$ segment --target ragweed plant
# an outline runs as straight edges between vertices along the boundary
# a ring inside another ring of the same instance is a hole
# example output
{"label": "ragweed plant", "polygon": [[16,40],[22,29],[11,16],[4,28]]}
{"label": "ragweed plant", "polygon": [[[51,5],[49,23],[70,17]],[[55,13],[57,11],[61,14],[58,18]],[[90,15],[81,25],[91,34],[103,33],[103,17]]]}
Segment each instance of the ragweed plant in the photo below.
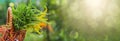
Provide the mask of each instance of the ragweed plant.
{"label": "ragweed plant", "polygon": [[[37,18],[41,21],[35,25],[34,26],[34,30],[39,34],[40,34],[39,30],[43,28],[47,26],[47,20],[48,20],[46,16],[47,14],[47,9],[46,7],[44,11],[40,13],[40,16],[39,14]],[[39,27],[40,29],[38,29]]]}
{"label": "ragweed plant", "polygon": [[47,7],[45,7],[45,10],[43,12],[36,8],[37,7],[32,6],[32,4],[27,4],[29,5],[24,4],[20,4],[16,6],[10,6],[12,7],[13,19],[13,25],[16,31],[24,29],[27,29],[32,28],[35,33],[36,31],[39,35],[40,33],[41,28],[46,26],[47,24],[47,20],[48,20],[46,16],[47,12]]}
{"label": "ragweed plant", "polygon": [[29,25],[33,25],[40,20],[37,19],[36,9],[31,6],[28,6],[24,4],[21,4],[19,5],[15,8],[11,9],[13,10],[13,23],[16,30],[19,30],[27,28],[26,26]]}

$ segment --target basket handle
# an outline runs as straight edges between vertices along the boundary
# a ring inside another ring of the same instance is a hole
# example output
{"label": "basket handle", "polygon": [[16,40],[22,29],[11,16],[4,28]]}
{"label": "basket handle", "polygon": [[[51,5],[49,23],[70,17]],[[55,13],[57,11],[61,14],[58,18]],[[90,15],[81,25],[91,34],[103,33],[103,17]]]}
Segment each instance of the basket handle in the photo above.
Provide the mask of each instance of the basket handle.
{"label": "basket handle", "polygon": [[13,18],[12,13],[12,8],[10,7],[8,7],[7,14],[7,19],[6,24],[11,28],[13,24],[12,23],[12,18],[13,20],[12,16]]}

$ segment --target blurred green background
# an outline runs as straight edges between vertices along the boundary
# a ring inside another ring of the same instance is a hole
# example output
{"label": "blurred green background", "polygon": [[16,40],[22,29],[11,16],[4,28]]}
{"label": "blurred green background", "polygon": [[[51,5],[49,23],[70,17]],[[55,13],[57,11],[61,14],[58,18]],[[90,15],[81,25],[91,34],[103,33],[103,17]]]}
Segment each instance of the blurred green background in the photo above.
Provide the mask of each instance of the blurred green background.
{"label": "blurred green background", "polygon": [[[24,40],[25,41],[120,41],[120,1],[118,0],[101,0],[103,1],[96,0],[98,1],[92,0],[32,0],[32,2],[39,10],[43,10],[44,9],[43,6],[47,6],[48,10],[47,15],[48,13],[48,17],[49,21],[48,19],[49,24],[51,24],[53,29],[54,29],[54,32],[49,32],[49,33],[45,31],[42,31],[42,34],[30,33],[28,31]],[[1,25],[5,24],[6,20],[6,15],[7,7],[8,7],[10,2],[12,2],[16,5],[18,5],[22,3],[27,3],[28,0],[0,0],[0,25]]]}

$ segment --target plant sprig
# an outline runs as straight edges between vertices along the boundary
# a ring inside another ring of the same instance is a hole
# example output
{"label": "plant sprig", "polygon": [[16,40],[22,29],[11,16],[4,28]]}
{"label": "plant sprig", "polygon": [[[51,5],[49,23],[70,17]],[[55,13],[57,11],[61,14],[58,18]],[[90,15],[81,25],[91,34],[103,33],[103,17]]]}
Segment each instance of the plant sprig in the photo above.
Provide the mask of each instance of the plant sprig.
{"label": "plant sprig", "polygon": [[40,10],[37,9],[31,5],[21,4],[17,5],[19,6],[14,7],[12,11],[13,11],[13,23],[15,30],[19,30],[27,28],[28,24],[30,25],[34,25],[36,22],[40,22],[39,21],[37,18],[37,17],[39,14],[37,13],[40,13]]}

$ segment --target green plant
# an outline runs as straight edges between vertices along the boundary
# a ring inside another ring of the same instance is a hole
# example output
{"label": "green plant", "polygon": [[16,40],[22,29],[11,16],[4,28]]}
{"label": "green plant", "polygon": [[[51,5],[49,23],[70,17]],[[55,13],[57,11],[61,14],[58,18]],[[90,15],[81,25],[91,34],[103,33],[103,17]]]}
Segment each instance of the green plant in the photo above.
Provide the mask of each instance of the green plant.
{"label": "green plant", "polygon": [[30,4],[29,5],[23,4],[19,4],[18,6],[14,7],[12,7],[13,17],[13,23],[15,30],[19,30],[29,28],[28,26],[30,26],[35,24],[40,21],[36,18],[40,15],[39,12],[40,14],[40,10],[36,9],[35,7]]}

